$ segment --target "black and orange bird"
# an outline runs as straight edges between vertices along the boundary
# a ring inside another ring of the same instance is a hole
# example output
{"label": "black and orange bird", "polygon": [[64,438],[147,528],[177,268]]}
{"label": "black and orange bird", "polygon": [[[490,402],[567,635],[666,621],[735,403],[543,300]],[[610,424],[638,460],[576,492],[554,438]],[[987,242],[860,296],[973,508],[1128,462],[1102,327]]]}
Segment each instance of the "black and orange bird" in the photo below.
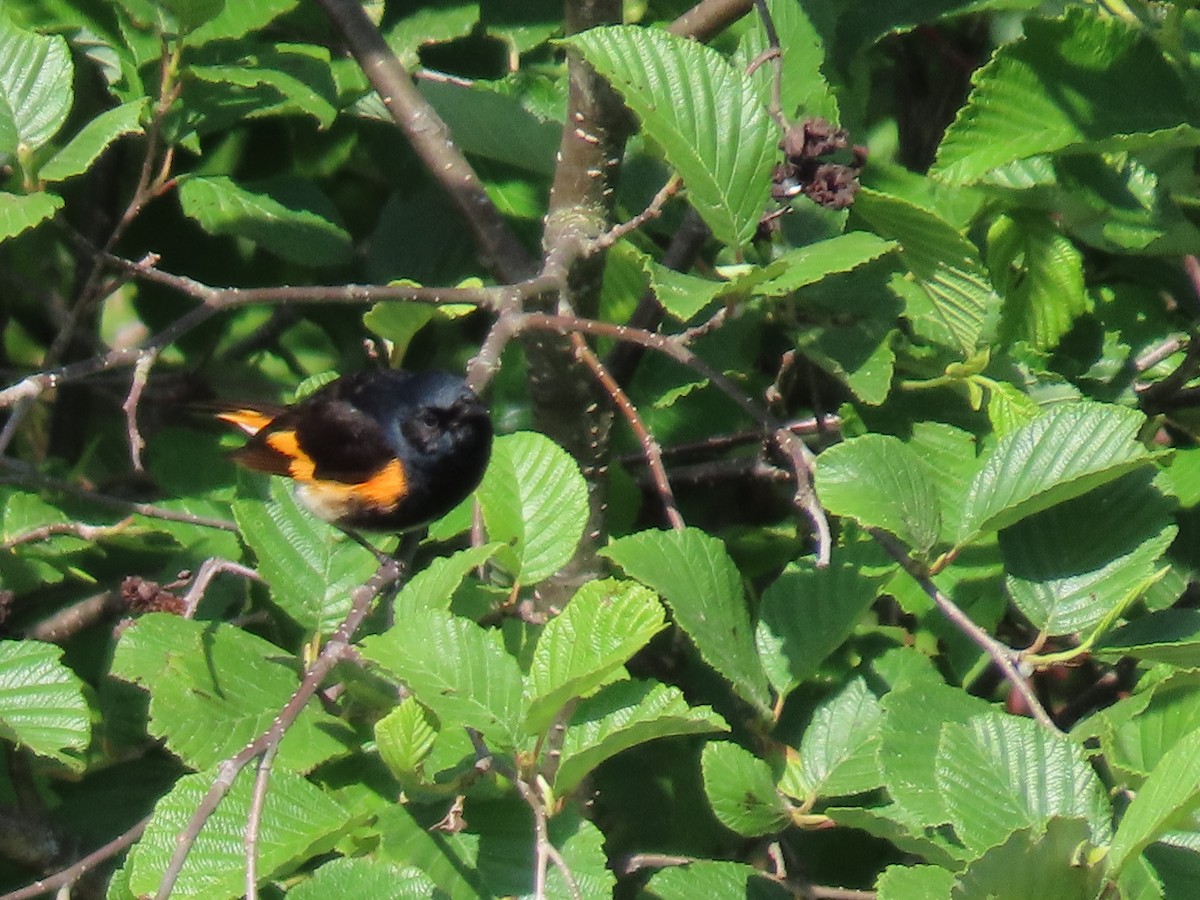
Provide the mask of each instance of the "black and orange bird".
{"label": "black and orange bird", "polygon": [[317,516],[343,528],[398,532],[424,525],[448,512],[471,493],[481,480],[490,455],[493,429],[486,407],[461,378],[448,373],[381,370],[342,376],[289,407],[250,404],[223,407],[216,415],[251,435],[247,443],[230,454],[237,463],[251,469],[293,479],[298,500]]}

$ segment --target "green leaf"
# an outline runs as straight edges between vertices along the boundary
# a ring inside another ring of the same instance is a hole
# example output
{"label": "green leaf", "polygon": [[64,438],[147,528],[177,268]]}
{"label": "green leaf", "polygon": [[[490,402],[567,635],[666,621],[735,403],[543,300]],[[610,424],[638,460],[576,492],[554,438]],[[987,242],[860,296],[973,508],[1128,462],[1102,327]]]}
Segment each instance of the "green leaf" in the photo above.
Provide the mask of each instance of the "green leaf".
{"label": "green leaf", "polygon": [[1149,662],[1160,662],[1182,668],[1200,668],[1200,611],[1189,609],[1167,609],[1145,615],[1109,633],[1093,651],[1103,659],[1116,659],[1126,656]]}
{"label": "green leaf", "polygon": [[1045,217],[1000,215],[992,224],[987,238],[988,262],[993,282],[1005,298],[1000,331],[1003,339],[1008,342],[1024,341],[1038,349],[1053,349],[1071,328],[1076,319],[1088,311],[1090,305],[1084,282],[1082,255],[1065,235]]}
{"label": "green leaf", "polygon": [[142,98],[105,111],[86,124],[69,143],[51,158],[38,172],[39,179],[50,182],[62,181],[86,172],[100,155],[121,136],[143,133],[140,118],[148,102]]}
{"label": "green leaf", "polygon": [[1171,524],[1171,504],[1150,484],[1154,473],[1147,468],[1029,517],[1000,532],[1000,545],[1008,575],[1006,586],[1013,601],[1039,630],[1052,636],[1083,631],[1098,623],[1144,585],[1179,530]]}
{"label": "green leaf", "polygon": [[1057,405],[1024,427],[1002,438],[983,464],[967,491],[958,544],[966,544],[984,532],[1002,529],[1030,515],[1079,496],[1152,461],[1152,457],[1136,439],[1145,417],[1136,410],[1085,401]]}
{"label": "green leaf", "polygon": [[554,784],[557,795],[566,795],[602,762],[629,748],[663,737],[729,731],[729,726],[707,706],[691,707],[677,688],[655,683],[631,680],[608,684],[594,696],[579,702],[565,733],[560,766]]}
{"label": "green leaf", "polygon": [[393,601],[393,616],[396,621],[403,621],[407,616],[420,610],[431,609],[449,610],[454,592],[471,570],[487,563],[497,552],[501,545],[495,542],[461,550],[449,556],[432,560],[427,567],[409,579]]}
{"label": "green leaf", "polygon": [[[331,837],[346,823],[349,813],[301,776],[276,768],[272,773],[262,812],[257,844],[260,876],[267,880],[277,873],[295,867],[316,841]],[[244,895],[245,863],[244,837],[255,777],[254,767],[248,767],[238,775],[229,793],[206,822],[191,849],[171,896],[223,900]],[[157,803],[150,823],[129,859],[129,889],[136,895],[154,895],[179,838],[217,774],[212,770],[182,777],[168,795]]]}
{"label": "green leaf", "polygon": [[912,434],[908,444],[926,463],[926,472],[931,473],[938,498],[942,521],[941,540],[952,544],[958,533],[963,501],[968,485],[978,469],[976,439],[967,431],[939,422],[915,422],[912,427]]}
{"label": "green leaf", "polygon": [[851,518],[868,527],[878,527],[895,535],[920,554],[929,553],[941,534],[940,506],[937,491],[927,465],[912,449],[898,439],[888,435],[869,434],[847,440],[824,451],[817,461],[815,484],[820,501],[830,512]]}
{"label": "green leaf", "polygon": [[499,561],[510,568],[510,574],[524,583],[533,584],[558,570],[570,560],[582,535],[588,515],[587,487],[576,464],[567,453],[542,434],[521,432],[500,437],[494,444],[490,463],[477,493],[490,540],[511,543],[515,558],[510,561],[502,552]]}
{"label": "green leaf", "polygon": [[[789,119],[820,116],[835,122],[839,119],[837,99],[824,73],[825,55],[825,42],[802,5],[788,0],[769,0],[768,6],[778,39],[778,46],[782,51],[780,108]],[[747,32],[739,49],[738,61],[747,66],[768,49],[766,32],[760,19],[755,17],[756,27]],[[752,75],[763,103],[768,102],[773,85],[773,66],[759,65]]]}
{"label": "green leaf", "polygon": [[687,187],[689,199],[720,242],[743,246],[754,235],[767,198],[771,168],[777,154],[777,134],[750,81],[713,49],[663,31],[622,25],[593,29],[567,39],[609,81],[641,121],[644,134],[658,144]]}
{"label": "green leaf", "polygon": [[718,821],[737,833],[749,837],[771,834],[784,829],[791,819],[789,806],[775,786],[775,780],[768,764],[737,745],[729,742],[714,742],[706,745],[702,753],[701,762],[705,793]]}
{"label": "green leaf", "polygon": [[39,755],[51,758],[72,770],[81,771],[86,767],[81,753],[88,746],[91,735],[91,715],[83,693],[83,684],[71,669],[61,663],[62,649],[53,645],[27,639],[19,641],[0,641],[0,736]]}
{"label": "green leaf", "polygon": [[854,209],[880,236],[899,242],[900,260],[913,276],[920,303],[914,306],[914,294],[907,292],[902,295],[909,302],[908,317],[918,322],[927,319],[941,342],[956,349],[965,358],[970,357],[982,343],[989,339],[999,315],[1001,303],[991,284],[976,247],[951,224],[936,214],[904,200],[864,188],[857,196]]}
{"label": "green leaf", "polygon": [[1089,764],[1082,746],[1054,735],[1032,720],[996,713],[977,716],[965,724],[951,723],[943,725],[935,772],[937,787],[959,838],[967,847],[982,851],[1003,841],[1016,830],[1030,826],[1041,827],[1053,816],[1082,816],[1090,825],[1093,843],[1100,844],[1107,840],[1111,812],[1104,789]]}
{"label": "green leaf", "polygon": [[367,579],[375,569],[376,561],[365,549],[347,540],[327,524],[315,518],[296,501],[285,479],[271,479],[269,502],[238,500],[233,507],[240,533],[257,558],[259,573],[270,587],[272,600],[306,631],[327,634],[335,629],[349,611],[351,591]]}
{"label": "green leaf", "polygon": [[430,877],[414,867],[398,867],[368,857],[348,858],[342,857],[327,862],[320,866],[307,878],[287,891],[287,900],[328,900],[332,898],[368,898],[372,900],[434,900],[438,896],[436,886]]}
{"label": "green leaf", "polygon": [[389,343],[389,358],[396,364],[402,363],[410,345],[416,334],[437,315],[436,307],[420,303],[383,301],[375,304],[363,316],[363,323],[369,330]]}
{"label": "green leaf", "polygon": [[950,821],[950,815],[938,790],[935,778],[937,752],[943,723],[967,723],[976,716],[992,712],[993,706],[959,689],[940,683],[931,684],[917,683],[890,692],[880,701],[885,715],[880,732],[881,742],[878,756],[887,791],[901,809],[925,825],[936,826]]}
{"label": "green leaf", "polygon": [[1098,896],[1103,876],[1102,868],[1086,864],[1090,836],[1088,824],[1084,819],[1054,817],[1046,824],[1024,828],[1013,833],[1007,840],[970,862],[960,874],[951,896],[952,900],[969,900],[986,897],[990,900],[1025,900],[1034,896],[1041,900],[1076,900]]}
{"label": "green leaf", "polygon": [[869,232],[855,231],[790,250],[771,262],[771,270],[780,272],[754,287],[754,294],[770,297],[782,297],[822,280],[831,275],[845,273],[898,249],[898,244]]}
{"label": "green leaf", "polygon": [[[432,878],[439,890],[436,897],[469,900],[473,898],[532,897],[534,890],[534,827],[528,807],[513,797],[491,802],[467,800],[465,829],[453,834],[429,827],[441,814],[426,819],[410,806],[398,805],[380,816],[375,829],[381,836],[375,859],[418,868]],[[612,896],[615,877],[607,867],[603,846],[604,838],[598,828],[569,807],[548,821],[548,836],[576,880],[582,900],[606,900]],[[565,898],[573,896],[553,864],[547,874],[545,896],[549,898]]]}
{"label": "green leaf", "polygon": [[648,256],[640,255],[643,268],[650,278],[650,283],[656,297],[665,311],[685,323],[729,289],[731,283],[713,280],[675,271],[655,262]]}
{"label": "green leaf", "polygon": [[646,531],[614,541],[602,552],[633,577],[653,588],[669,604],[676,621],[692,640],[703,659],[732,683],[735,692],[765,715],[769,715],[770,705],[766,674],[756,651],[753,632],[738,570],[721,542],[697,529],[689,528],[682,531]]}
{"label": "green leaf", "polygon": [[38,225],[53,216],[63,205],[62,197],[45,192],[22,195],[0,192],[0,243]]}
{"label": "green leaf", "polygon": [[153,0],[154,5],[168,12],[181,32],[188,32],[217,16],[225,5],[226,0]]}
{"label": "green leaf", "polygon": [[[302,114],[310,116],[323,128],[331,127],[337,114],[335,85],[330,74],[330,55],[326,48],[310,44],[262,44],[241,42],[217,45],[188,67],[187,74],[198,82],[201,92],[211,95],[210,106],[217,119],[206,124],[211,128],[244,104],[247,117],[260,117],[271,114]],[[198,108],[204,109],[203,96]]]}
{"label": "green leaf", "polygon": [[[111,675],[142,686],[150,695],[150,731],[190,767],[206,769],[233,755],[266,730],[299,686],[295,661],[275,645],[228,624],[195,621],[164,613],[153,613],[138,618],[123,632],[112,662]],[[307,772],[320,763],[345,751],[345,745],[335,737],[346,730],[314,700],[306,706],[281,743],[277,760],[280,767]]]}
{"label": "green leaf", "polygon": [[339,265],[349,260],[352,239],[339,222],[336,211],[325,197],[313,185],[281,180],[265,186],[259,192],[238,184],[226,177],[197,177],[182,178],[179,188],[180,203],[185,214],[194,219],[209,233],[249,239],[268,251],[294,263],[307,266]]}
{"label": "green leaf", "polygon": [[508,96],[487,88],[487,82],[479,81],[470,86],[450,81],[422,80],[419,85],[421,93],[434,107],[454,136],[455,143],[468,155],[496,161],[546,178],[553,175],[561,128],[557,123],[540,120],[529,112],[516,97]]}
{"label": "green leaf", "polygon": [[647,895],[656,900],[695,900],[699,898],[737,898],[747,900],[784,900],[792,896],[783,886],[767,878],[751,866],[739,863],[698,860],[683,866],[669,868],[656,873],[646,886]]}
{"label": "green leaf", "polygon": [[240,38],[265,26],[297,5],[298,0],[226,0],[220,12],[187,35],[185,43],[189,46],[199,46],[212,41]]}
{"label": "green leaf", "polygon": [[1008,383],[988,380],[986,384],[987,388],[987,404],[986,409],[989,421],[997,437],[1003,437],[1032,421],[1040,415],[1042,411],[1037,402],[1014,386]]}
{"label": "green leaf", "polygon": [[525,712],[522,697],[522,676],[515,659],[505,651],[501,634],[441,611],[432,609],[418,611],[383,634],[363,640],[362,654],[403,680],[420,701],[436,714],[443,727],[468,725],[482,733],[493,747],[513,747],[518,744],[521,723]]}
{"label": "green leaf", "polygon": [[958,870],[968,855],[949,829],[936,829],[896,803],[880,807],[827,807],[824,812],[827,817],[841,827],[858,829],[889,842],[903,852],[951,870]]}
{"label": "green leaf", "polygon": [[412,777],[420,772],[422,764],[433,748],[438,732],[429,719],[424,707],[414,699],[409,696],[387,715],[376,723],[374,728],[377,747],[381,757],[390,770],[399,778]]}
{"label": "green leaf", "polygon": [[1137,691],[1081,723],[1072,735],[1081,738],[1099,736],[1101,749],[1112,770],[1132,785],[1137,785],[1160,764],[1165,755],[1179,742],[1200,728],[1200,673],[1191,670],[1172,672],[1150,684],[1145,683],[1153,679],[1144,678]]}
{"label": "green leaf", "polygon": [[586,696],[618,674],[624,663],[666,625],[663,607],[654,593],[634,583],[607,579],[585,583],[575,594],[562,612],[548,623],[539,638],[534,653],[526,689],[526,699],[529,705],[525,728],[529,734],[538,734],[548,728],[560,709],[571,699]]}
{"label": "green leaf", "polygon": [[0,163],[9,162],[40,147],[51,139],[64,124],[73,102],[73,65],[66,40],[59,35],[44,36],[18,28],[6,15],[0,13]]}
{"label": "green leaf", "polygon": [[785,696],[818,671],[823,661],[851,635],[859,619],[870,607],[891,566],[885,563],[881,552],[872,544],[859,543],[843,548],[835,548],[831,565],[820,569],[807,560],[791,565],[763,592],[757,634],[757,644],[775,691]]}
{"label": "green leaf", "polygon": [[876,883],[877,900],[947,900],[955,881],[953,872],[940,866],[926,865],[907,866],[891,865],[882,872]]}
{"label": "green leaf", "polygon": [[1168,147],[1200,144],[1200,130],[1191,124],[1186,104],[1179,101],[1188,91],[1149,35],[1116,17],[1101,17],[1095,10],[1075,8],[1059,19],[1031,18],[1026,24],[1023,38],[1000,49],[986,66],[974,73],[972,94],[941,142],[933,175],[961,185],[977,181],[994,168],[1039,154],[1082,149],[1134,149],[1155,144]]}
{"label": "green leaf", "polygon": [[1181,740],[1165,754],[1138,791],[1126,810],[1110,846],[1106,859],[1109,878],[1117,877],[1127,864],[1174,823],[1183,821],[1200,803],[1200,728]]}
{"label": "green leaf", "polygon": [[882,707],[861,678],[855,678],[840,691],[817,707],[800,743],[800,768],[796,785],[802,790],[804,799],[839,796],[866,792],[880,786],[882,782],[880,768],[875,756],[879,747],[879,727],[882,717]]}

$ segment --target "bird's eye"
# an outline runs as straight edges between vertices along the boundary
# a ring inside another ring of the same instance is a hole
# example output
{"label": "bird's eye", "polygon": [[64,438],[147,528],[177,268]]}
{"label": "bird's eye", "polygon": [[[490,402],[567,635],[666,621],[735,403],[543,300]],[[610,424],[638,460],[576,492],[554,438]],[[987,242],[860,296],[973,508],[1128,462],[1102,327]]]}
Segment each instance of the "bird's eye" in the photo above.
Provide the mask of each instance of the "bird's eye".
{"label": "bird's eye", "polygon": [[407,438],[414,444],[422,448],[427,448],[433,445],[441,435],[442,425],[440,418],[435,410],[426,408],[413,415],[402,427]]}

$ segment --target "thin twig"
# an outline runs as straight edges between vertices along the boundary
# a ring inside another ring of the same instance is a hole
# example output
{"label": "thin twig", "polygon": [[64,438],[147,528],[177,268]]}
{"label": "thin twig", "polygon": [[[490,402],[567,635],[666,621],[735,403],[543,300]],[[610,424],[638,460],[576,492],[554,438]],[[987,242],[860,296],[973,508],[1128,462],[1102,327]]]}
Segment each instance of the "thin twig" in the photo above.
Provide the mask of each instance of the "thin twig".
{"label": "thin twig", "polygon": [[138,428],[137,421],[137,409],[154,363],[158,355],[156,351],[150,350],[140,355],[135,364],[129,392],[122,406],[126,419],[128,440],[133,470],[137,472],[144,471],[141,455],[145,442]]}
{"label": "thin twig", "polygon": [[774,439],[793,467],[797,484],[796,504],[810,521],[816,538],[818,565],[826,565],[830,559],[832,543],[828,521],[812,489],[814,457],[807,447],[769,414],[758,408],[754,402],[726,376],[697,355],[676,338],[638,329],[571,316],[536,313],[521,313],[508,316],[507,332],[510,336],[528,328],[544,329],[566,334],[578,332],[634,342],[663,353],[679,363],[700,373],[758,423]]}
{"label": "thin twig", "polygon": [[138,840],[150,822],[150,817],[148,816],[120,835],[56,874],[34,882],[22,888],[0,896],[0,900],[27,900],[68,887],[97,865],[115,856]]}
{"label": "thin twig", "polygon": [[904,547],[891,535],[879,529],[868,529],[875,539],[905,570],[919,585],[951,623],[985,653],[1001,671],[1013,688],[1025,702],[1033,718],[1044,727],[1057,734],[1059,730],[1043,706],[1018,666],[1019,657],[1017,652],[999,642],[973,620],[935,585],[923,566],[912,559]]}
{"label": "thin twig", "polygon": [[258,862],[257,852],[262,816],[266,798],[271,768],[280,744],[276,743],[268,747],[259,760],[244,836],[245,862],[245,890],[246,900],[257,900]]}
{"label": "thin twig", "polygon": [[183,616],[191,619],[215,575],[227,572],[254,581],[262,581],[261,577],[255,570],[236,562],[218,557],[206,559],[196,574],[191,586],[183,598],[184,610]]}
{"label": "thin twig", "polygon": [[236,776],[249,762],[279,743],[332,668],[344,655],[354,634],[370,610],[373,600],[401,577],[401,564],[394,559],[380,567],[368,581],[354,590],[351,595],[351,606],[345,618],[307,670],[301,683],[268,728],[234,756],[220,764],[214,783],[202,799],[187,825],[176,839],[176,848],[164,873],[155,896],[156,900],[165,900],[171,893],[189,853],[203,826],[232,787]]}
{"label": "thin twig", "polygon": [[237,525],[233,521],[208,517],[161,507],[152,504],[126,500],[86,489],[70,482],[41,475],[8,459],[0,459],[0,468],[8,468],[10,473],[0,477],[0,484],[16,484],[41,490],[65,493],[100,506],[138,514],[147,517],[237,533]]}
{"label": "thin twig", "polygon": [[477,765],[492,769],[512,783],[533,814],[535,834],[535,875],[534,900],[546,900],[546,879],[548,864],[552,862],[561,874],[573,900],[582,900],[583,895],[578,883],[562,855],[550,840],[545,803],[541,793],[532,785],[526,782],[507,760],[496,757],[487,747],[481,734],[470,728],[466,729],[475,748]]}
{"label": "thin twig", "polygon": [[772,16],[766,0],[754,0],[756,9],[765,31],[768,48],[764,56],[772,62],[772,84],[768,112],[782,131],[788,129],[788,121],[782,109],[782,52],[779,36]]}
{"label": "thin twig", "polygon": [[645,425],[634,404],[580,335],[576,334],[571,337],[578,356],[591,371],[626,420],[639,442],[656,491],[663,506],[665,516],[673,529],[684,530],[685,523],[679,510],[663,463],[660,445]]}
{"label": "thin twig", "polygon": [[429,173],[443,188],[458,211],[477,248],[482,262],[499,280],[513,282],[529,277],[535,269],[534,262],[492,201],[470,164],[450,138],[449,130],[433,108],[418,91],[411,77],[357,0],[316,0],[341,34],[358,64]]}
{"label": "thin twig", "polygon": [[121,532],[132,524],[132,517],[128,517],[111,525],[94,526],[79,522],[53,523],[30,529],[0,543],[0,551],[9,550],[22,544],[42,541],[57,535],[71,535],[86,541],[96,541]]}
{"label": "thin twig", "polygon": [[67,606],[33,625],[24,631],[25,636],[31,639],[52,643],[62,643],[92,625],[109,616],[116,616],[128,608],[120,592],[112,591],[103,591]]}
{"label": "thin twig", "polygon": [[627,221],[616,225],[603,235],[591,242],[588,251],[594,253],[607,249],[626,235],[639,228],[647,222],[662,215],[664,205],[683,187],[683,181],[676,175],[670,178],[654,196],[644,210]]}
{"label": "thin twig", "polygon": [[752,10],[753,0],[702,0],[692,8],[678,17],[668,28],[671,33],[681,36],[690,37],[702,42],[709,40]]}

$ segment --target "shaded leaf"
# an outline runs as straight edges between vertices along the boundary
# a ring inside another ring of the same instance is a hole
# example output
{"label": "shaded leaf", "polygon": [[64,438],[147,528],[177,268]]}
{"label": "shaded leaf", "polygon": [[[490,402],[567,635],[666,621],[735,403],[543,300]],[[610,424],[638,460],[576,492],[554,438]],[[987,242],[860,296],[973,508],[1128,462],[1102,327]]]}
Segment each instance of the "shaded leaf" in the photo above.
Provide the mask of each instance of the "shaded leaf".
{"label": "shaded leaf", "polygon": [[1086,859],[1090,835],[1087,820],[1054,817],[1046,825],[1020,829],[1006,840],[970,862],[960,874],[951,896],[955,900],[971,900],[985,896],[992,900],[1026,900],[1032,896],[1043,900],[1076,900],[1083,897],[1095,897],[1100,889],[1104,874],[1100,867],[1086,865]]}
{"label": "shaded leaf", "polygon": [[328,200],[311,185],[301,185],[297,182],[278,182],[258,190],[243,186],[224,176],[204,177],[197,176],[182,179],[179,188],[180,203],[185,214],[194,219],[209,233],[247,238],[270,252],[297,264],[308,266],[336,265],[349,261],[351,241]]}
{"label": "shaded leaf", "polygon": [[1000,544],[1008,574],[1006,586],[1014,602],[1041,632],[1052,635],[1072,633],[1090,628],[1144,587],[1159,558],[1175,538],[1177,530],[1171,523],[1169,502],[1151,486],[1152,471],[1144,468],[1077,498],[1028,517],[1000,532]]}
{"label": "shaded leaf", "polygon": [[964,358],[971,356],[980,344],[989,339],[999,315],[1000,299],[993,289],[976,248],[954,226],[934,213],[899,198],[864,189],[856,197],[855,210],[880,236],[899,242],[901,261],[915,279],[915,287],[922,292],[922,306],[913,306],[909,294],[904,295],[909,302],[908,317],[915,319],[929,318],[946,343],[960,352]]}
{"label": "shaded leaf", "polygon": [[757,644],[774,689],[784,696],[816,673],[825,659],[850,636],[858,620],[872,604],[891,567],[875,545],[860,543],[835,550],[829,567],[817,568],[810,560],[791,566],[763,592],[757,634]]}
{"label": "shaded leaf", "polygon": [[775,786],[775,780],[768,764],[737,745],[729,742],[714,742],[706,745],[702,753],[701,762],[705,792],[716,817],[727,827],[739,834],[750,837],[774,833],[787,825],[791,819],[788,805]]}
{"label": "shaded leaf", "polygon": [[988,262],[993,282],[1005,297],[1000,333],[1007,342],[1024,341],[1038,349],[1053,349],[1090,305],[1084,282],[1082,254],[1046,217],[1000,215],[993,223],[987,235]]}

